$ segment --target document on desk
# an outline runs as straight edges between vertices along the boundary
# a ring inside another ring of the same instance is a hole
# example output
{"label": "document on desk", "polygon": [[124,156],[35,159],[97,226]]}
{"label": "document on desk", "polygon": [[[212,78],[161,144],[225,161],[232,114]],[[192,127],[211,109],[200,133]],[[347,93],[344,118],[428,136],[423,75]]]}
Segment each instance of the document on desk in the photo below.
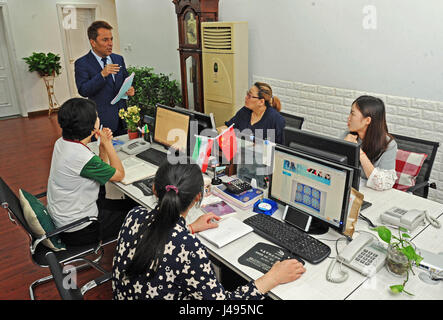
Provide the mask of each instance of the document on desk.
{"label": "document on desk", "polygon": [[237,219],[232,217],[228,217],[219,221],[217,228],[209,229],[198,233],[200,236],[219,248],[220,248],[236,240],[253,231],[253,228],[248,225]]}
{"label": "document on desk", "polygon": [[125,177],[121,182],[126,185],[130,184],[136,181],[152,177],[154,176],[158,168],[144,161],[134,157],[130,157],[123,160],[122,162],[125,172]]}

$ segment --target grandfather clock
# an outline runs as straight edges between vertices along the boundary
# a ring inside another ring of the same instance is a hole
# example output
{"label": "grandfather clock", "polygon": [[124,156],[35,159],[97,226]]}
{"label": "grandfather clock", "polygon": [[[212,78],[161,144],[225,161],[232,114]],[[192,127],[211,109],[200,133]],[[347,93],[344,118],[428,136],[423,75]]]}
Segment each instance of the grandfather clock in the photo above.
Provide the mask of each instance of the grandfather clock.
{"label": "grandfather clock", "polygon": [[172,0],[175,6],[178,21],[179,47],[178,49],[180,58],[181,78],[182,85],[183,107],[201,112],[204,112],[203,99],[202,53],[201,46],[201,22],[210,21],[218,21],[218,4],[219,0]]}

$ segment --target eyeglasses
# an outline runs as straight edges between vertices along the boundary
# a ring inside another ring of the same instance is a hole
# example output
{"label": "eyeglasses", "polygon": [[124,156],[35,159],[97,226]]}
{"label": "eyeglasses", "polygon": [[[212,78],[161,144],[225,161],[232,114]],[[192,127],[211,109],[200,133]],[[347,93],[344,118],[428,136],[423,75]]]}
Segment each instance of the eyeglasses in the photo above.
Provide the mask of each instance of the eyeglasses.
{"label": "eyeglasses", "polygon": [[252,94],[248,91],[246,91],[246,96],[250,99],[252,98],[259,99],[261,98],[257,96],[252,96]]}

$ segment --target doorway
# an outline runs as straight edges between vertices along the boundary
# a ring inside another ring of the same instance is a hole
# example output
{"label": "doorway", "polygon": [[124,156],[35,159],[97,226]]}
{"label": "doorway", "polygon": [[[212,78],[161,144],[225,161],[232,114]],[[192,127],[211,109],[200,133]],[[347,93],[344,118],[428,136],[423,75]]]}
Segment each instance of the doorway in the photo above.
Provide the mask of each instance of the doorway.
{"label": "doorway", "polygon": [[79,97],[78,91],[75,82],[74,64],[76,60],[87,53],[90,49],[90,44],[87,35],[87,29],[95,19],[97,14],[97,5],[79,5],[57,4],[59,24],[61,29],[65,66],[67,71],[68,83],[71,97]]}
{"label": "doorway", "polygon": [[9,52],[13,51],[9,47],[9,42],[7,38],[4,10],[2,6],[0,6],[0,118],[18,116],[20,115],[20,110],[16,93],[16,88],[11,67],[12,65]]}

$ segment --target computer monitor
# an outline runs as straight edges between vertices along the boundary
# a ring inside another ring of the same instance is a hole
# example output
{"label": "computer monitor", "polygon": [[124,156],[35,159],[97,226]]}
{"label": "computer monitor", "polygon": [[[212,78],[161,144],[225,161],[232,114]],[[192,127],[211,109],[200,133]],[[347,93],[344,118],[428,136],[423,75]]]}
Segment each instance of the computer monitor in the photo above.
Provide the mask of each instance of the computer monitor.
{"label": "computer monitor", "polygon": [[[174,108],[190,115],[191,117],[191,122],[196,121],[197,126],[197,130],[198,132],[194,134],[209,136],[216,136],[217,134],[216,130],[215,123],[213,116],[193,110],[183,108],[179,107]],[[191,123],[191,128],[193,128],[194,123]]]}
{"label": "computer monitor", "polygon": [[327,232],[330,227],[341,233],[345,231],[353,171],[351,167],[315,157],[299,151],[276,144],[274,155],[274,168],[269,191],[270,199],[289,206],[292,210],[287,210],[284,220],[289,223],[298,226],[295,222],[299,220],[300,215],[306,215],[312,217],[311,227],[307,233],[321,234]]}
{"label": "computer monitor", "polygon": [[180,111],[175,108],[162,105],[157,105],[156,108],[155,118],[154,139],[155,142],[160,144],[167,148],[172,148],[181,153],[186,153],[189,149],[189,131],[191,118],[189,114]]}
{"label": "computer monitor", "polygon": [[341,139],[331,137],[303,130],[287,127],[284,129],[285,139],[285,146],[304,152],[317,157],[338,163],[345,164],[354,168],[354,171],[352,185],[356,190],[359,190],[360,180],[360,167],[359,163],[360,155],[360,145]]}
{"label": "computer monitor", "polygon": [[259,188],[267,188],[267,183],[272,172],[273,151],[275,146],[275,144],[269,141],[257,138],[250,134],[243,132],[237,132],[237,152],[234,157],[234,162],[237,166],[237,176],[241,179],[250,183],[254,178]]}

